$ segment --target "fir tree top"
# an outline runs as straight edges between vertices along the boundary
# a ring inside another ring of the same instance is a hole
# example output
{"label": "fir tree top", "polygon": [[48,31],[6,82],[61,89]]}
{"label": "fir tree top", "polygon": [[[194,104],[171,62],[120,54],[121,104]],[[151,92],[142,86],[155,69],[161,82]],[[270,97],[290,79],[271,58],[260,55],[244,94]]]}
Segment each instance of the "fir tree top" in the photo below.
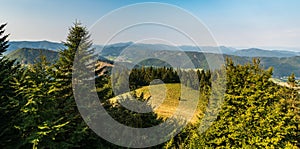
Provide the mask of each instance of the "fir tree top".
{"label": "fir tree top", "polygon": [[0,57],[2,57],[4,52],[6,52],[6,49],[9,47],[7,37],[8,39],[9,34],[5,35],[3,35],[5,31],[4,29],[7,24],[6,23],[1,25],[0,26]]}

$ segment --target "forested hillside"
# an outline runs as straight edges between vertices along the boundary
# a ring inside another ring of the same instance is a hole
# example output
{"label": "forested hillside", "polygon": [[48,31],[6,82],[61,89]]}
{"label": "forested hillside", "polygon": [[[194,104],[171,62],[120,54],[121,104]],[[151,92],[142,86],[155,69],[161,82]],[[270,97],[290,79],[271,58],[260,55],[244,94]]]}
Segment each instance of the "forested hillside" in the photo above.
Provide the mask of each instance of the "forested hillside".
{"label": "forested hillside", "polygon": [[[277,78],[286,77],[293,73],[297,74],[295,75],[300,77],[300,56],[295,56],[293,57],[255,57],[260,59],[262,67],[265,69],[272,67],[274,68],[273,77]],[[41,54],[45,56],[48,61],[52,63],[57,60],[59,56],[58,52],[50,50],[42,49],[35,49],[24,48],[13,51],[6,56],[11,59],[15,59],[19,62],[23,64],[31,64],[35,63],[35,61]],[[240,64],[244,64],[248,63],[252,61],[253,57],[244,57],[228,55],[221,55],[210,53],[189,52],[185,52],[186,54],[194,64],[196,68],[208,70],[209,68],[207,63],[206,58],[212,57],[218,57],[231,58],[235,63]],[[131,58],[135,56],[139,56],[147,55],[147,52],[151,53],[151,55],[157,56],[164,55],[168,56],[169,55],[173,57],[175,61],[179,64],[185,63],[179,57],[182,52],[170,51],[156,51],[148,50],[146,53],[141,50],[136,50],[137,52],[133,51],[134,54],[130,55],[126,55],[126,58],[122,59],[124,61],[131,64]],[[153,58],[140,61],[139,66],[169,67],[171,65],[159,59]],[[99,55],[98,58],[101,61],[109,63],[115,63],[111,60],[108,59],[113,57],[111,56],[117,57],[118,52],[116,55]],[[111,49],[112,51],[116,50],[116,46],[114,47],[109,47],[105,50]],[[179,65],[173,67],[179,67]]]}
{"label": "forested hillside", "polygon": [[24,64],[32,64],[37,63],[40,56],[43,55],[44,55],[47,61],[53,63],[58,60],[59,55],[58,52],[44,49],[34,49],[26,48],[23,48],[16,50],[7,55],[7,57],[11,59],[15,59],[16,61],[21,63]]}
{"label": "forested hillside", "polygon": [[48,41],[11,41],[13,42],[9,42],[9,46],[10,45],[5,53],[9,54],[9,53],[18,49],[24,48],[35,49],[46,49],[54,51],[57,51],[64,48],[64,45],[61,43],[52,42]]}

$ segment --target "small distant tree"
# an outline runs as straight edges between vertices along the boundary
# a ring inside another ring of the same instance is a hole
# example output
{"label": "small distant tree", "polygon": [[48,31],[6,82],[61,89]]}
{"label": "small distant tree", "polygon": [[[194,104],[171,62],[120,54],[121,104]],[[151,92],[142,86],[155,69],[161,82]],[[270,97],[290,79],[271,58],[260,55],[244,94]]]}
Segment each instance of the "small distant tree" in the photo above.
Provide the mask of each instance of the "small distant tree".
{"label": "small distant tree", "polygon": [[288,78],[288,83],[291,87],[295,87],[296,85],[296,80],[295,75],[293,72]]}

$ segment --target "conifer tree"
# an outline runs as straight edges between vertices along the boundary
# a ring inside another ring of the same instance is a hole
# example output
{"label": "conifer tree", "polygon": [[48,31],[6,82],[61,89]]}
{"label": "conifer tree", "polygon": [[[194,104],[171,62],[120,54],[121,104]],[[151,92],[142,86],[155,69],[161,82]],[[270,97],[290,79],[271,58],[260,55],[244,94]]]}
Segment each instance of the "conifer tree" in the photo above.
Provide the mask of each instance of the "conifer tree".
{"label": "conifer tree", "polygon": [[[227,72],[227,88],[222,109],[213,125],[204,133],[199,135],[198,139],[199,145],[209,146],[216,148],[220,147],[239,148],[243,148],[290,147],[299,147],[299,143],[297,141],[299,137],[299,121],[295,118],[299,116],[299,111],[294,111],[290,110],[291,104],[288,102],[290,97],[283,97],[283,95],[289,95],[289,89],[278,86],[270,81],[269,80],[272,75],[272,69],[267,70],[263,70],[260,66],[259,60],[254,59],[252,64],[239,65],[235,65],[231,60],[227,60],[226,70]],[[295,98],[292,100],[300,100]]]}
{"label": "conifer tree", "polygon": [[93,49],[91,49],[92,43],[90,36],[86,28],[81,25],[81,23],[75,22],[73,26],[69,29],[69,33],[66,41],[64,44],[66,48],[59,52],[60,58],[54,66],[53,71],[54,69],[53,76],[55,78],[54,87],[52,91],[53,95],[58,103],[58,109],[60,113],[62,120],[61,119],[62,124],[68,123],[64,126],[64,130],[59,132],[59,134],[56,139],[58,141],[64,142],[66,147],[75,147],[84,146],[85,143],[89,143],[83,140],[89,137],[86,136],[91,136],[91,130],[88,129],[88,127],[83,120],[77,108],[73,93],[72,82],[73,63],[75,59],[75,54],[78,54],[78,59],[81,63],[85,64],[89,62],[90,58],[93,57]]}
{"label": "conifer tree", "polygon": [[14,79],[13,87],[14,87],[18,95],[18,99],[20,104],[20,109],[19,118],[21,121],[14,126],[20,131],[22,138],[21,147],[30,147],[35,148],[48,146],[46,147],[53,148],[60,146],[55,143],[55,139],[57,132],[66,124],[62,124],[60,120],[58,119],[59,115],[57,108],[58,106],[55,99],[54,99],[49,91],[51,90],[53,82],[49,72],[50,70],[50,65],[46,60],[45,56],[41,55],[34,65],[29,65],[24,72],[20,75],[18,79]]}
{"label": "conifer tree", "polygon": [[0,147],[4,147],[12,145],[12,146],[16,146],[19,142],[17,138],[19,138],[19,136],[18,131],[14,128],[15,122],[16,122],[19,110],[19,105],[18,100],[14,98],[15,96],[14,90],[11,86],[11,82],[17,75],[20,71],[20,65],[16,64],[15,60],[10,60],[2,54],[7,50],[8,46],[8,36],[10,35],[5,35],[4,32],[5,32],[4,27],[5,29],[6,24],[2,24],[0,27],[0,81],[0,120],[1,118],[0,125]]}
{"label": "conifer tree", "polygon": [[[226,91],[224,97],[224,101],[216,119],[212,124],[205,132],[201,133],[199,131],[206,123],[200,123],[203,120],[200,114],[199,122],[191,127],[189,127],[174,138],[178,142],[170,142],[166,144],[166,147],[173,147],[177,144],[182,148],[299,148],[300,146],[299,140],[300,136],[300,112],[299,108],[300,102],[299,93],[295,90],[290,88],[277,85],[269,80],[272,75],[272,68],[264,71],[260,66],[260,61],[254,58],[252,64],[236,65],[228,58],[225,67],[226,71]],[[215,108],[205,110],[214,110]]]}
{"label": "conifer tree", "polygon": [[9,47],[7,37],[8,39],[9,35],[10,34],[4,35],[5,30],[4,29],[7,24],[3,24],[1,25],[0,26],[0,38],[1,36],[0,41],[0,57],[2,57],[4,52],[6,52],[7,48]]}

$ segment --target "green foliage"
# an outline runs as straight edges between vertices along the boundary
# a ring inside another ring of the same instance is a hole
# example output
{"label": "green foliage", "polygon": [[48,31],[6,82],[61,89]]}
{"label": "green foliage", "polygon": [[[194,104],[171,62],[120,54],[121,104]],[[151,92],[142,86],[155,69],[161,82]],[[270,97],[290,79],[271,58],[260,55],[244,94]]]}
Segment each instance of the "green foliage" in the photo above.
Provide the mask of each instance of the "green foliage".
{"label": "green foliage", "polygon": [[50,69],[49,64],[46,60],[45,56],[41,56],[40,61],[33,65],[28,67],[24,72],[19,79],[14,79],[14,87],[18,96],[20,104],[20,113],[17,118],[23,120],[15,124],[17,129],[18,128],[24,141],[22,143],[23,147],[26,146],[31,146],[32,143],[33,148],[37,147],[46,146],[52,148],[56,146],[50,146],[54,144],[57,133],[62,127],[69,122],[66,122],[62,124],[61,119],[58,119],[59,115],[57,108],[58,106],[55,99],[50,92],[53,84],[53,80],[49,74]]}
{"label": "green foliage", "polygon": [[0,41],[0,57],[2,57],[4,52],[6,52],[7,48],[9,47],[8,43],[8,39],[7,39],[9,35],[4,35],[5,30],[4,29],[7,24],[1,24],[0,27],[0,38],[1,36]]}
{"label": "green foliage", "polygon": [[[81,76],[82,70],[78,69],[79,73],[74,73],[73,61],[75,60],[75,55],[77,52],[79,64],[93,68],[95,65],[89,61],[93,56],[93,49],[90,49],[92,43],[89,40],[89,35],[85,28],[77,22],[71,29],[65,44],[67,48],[61,51],[59,60],[53,65],[49,63],[44,55],[40,55],[33,65],[27,65],[22,72],[16,74],[20,66],[15,64],[15,61],[11,61],[6,58],[1,58],[1,65],[3,69],[0,72],[3,75],[1,79],[1,117],[2,119],[0,127],[2,131],[0,135],[1,143],[1,147],[21,148],[72,148],[76,147],[95,148],[120,148],[111,144],[100,138],[90,130],[81,117],[76,105],[73,92],[72,84],[77,82],[72,79],[72,73],[81,79],[85,77],[84,72]],[[116,107],[112,105],[105,104],[109,112],[118,120],[130,126],[137,127],[149,127],[162,121],[153,112],[145,115],[134,113],[122,107]],[[110,78],[105,74],[96,78],[97,85],[97,91],[103,102],[112,97],[112,91],[110,85]],[[130,116],[134,121],[129,121]],[[143,96],[138,99],[143,100]],[[122,114],[127,117],[120,116]],[[102,98],[100,95],[104,95]]]}
{"label": "green foliage", "polygon": [[[299,95],[295,90],[288,88],[279,86],[269,81],[272,75],[272,69],[264,71],[260,66],[260,61],[255,59],[253,60],[252,64],[240,65],[235,65],[229,58],[226,65],[227,77],[227,87],[224,102],[221,110],[216,120],[210,128],[205,132],[201,134],[197,131],[188,136],[198,136],[190,141],[185,141],[184,145],[189,146],[192,142],[192,148],[197,148],[201,147],[206,148],[269,148],[267,147],[278,148],[296,148],[300,147],[299,141],[300,135],[299,126],[300,122],[299,115]],[[203,125],[199,123],[195,128],[200,127]]]}
{"label": "green foliage", "polygon": [[8,35],[4,35],[5,29],[4,31],[4,27],[7,25],[5,24],[4,24],[0,26],[0,69],[1,67],[0,74],[0,120],[1,118],[0,125],[0,147],[11,146],[17,146],[20,138],[18,132],[14,127],[14,124],[17,119],[19,111],[19,102],[17,99],[13,98],[16,94],[14,88],[12,88],[11,81],[12,81],[14,77],[19,76],[17,75],[21,72],[20,65],[16,64],[15,65],[15,60],[9,60],[6,56],[2,57],[3,52],[5,52],[9,45],[7,44],[8,42],[7,37],[8,39]]}
{"label": "green foliage", "polygon": [[[270,81],[273,73],[273,69],[264,70],[260,65],[260,60],[253,59],[252,64],[236,65],[231,59],[227,59],[225,67],[220,69],[226,69],[226,78],[219,77],[224,75],[221,70],[211,71],[174,69],[167,67],[148,67],[134,68],[129,76],[130,89],[134,90],[142,86],[149,85],[155,79],[160,79],[165,83],[181,83],[193,89],[200,89],[203,100],[202,103],[209,103],[213,106],[205,108],[207,119],[200,123],[205,117],[202,112],[199,116],[199,123],[194,125],[190,124],[181,132],[165,144],[156,146],[155,148],[208,148],[300,148],[300,102],[299,92],[295,90],[296,82],[294,72],[288,79],[289,83],[292,88],[279,86]],[[1,54],[8,48],[8,35],[4,35],[4,28],[6,24],[0,26],[0,136],[0,148],[121,148],[100,138],[90,130],[81,117],[76,105],[73,89],[87,77],[84,69],[74,67],[74,60],[80,62],[76,65],[83,67],[94,68],[95,64],[89,62],[94,57],[89,34],[86,29],[80,23],[76,23],[70,29],[65,45],[66,49],[60,50],[58,61],[51,65],[42,52],[34,64],[22,67],[14,60],[10,60]],[[124,108],[120,103],[129,99],[125,98],[117,103],[112,103],[108,100],[113,96],[111,78],[104,73],[96,78],[96,90],[102,104],[110,115],[116,120],[125,125],[136,128],[144,128],[158,125],[164,121],[153,112],[140,114]],[[115,74],[112,79],[121,91],[128,80],[122,76],[128,75],[129,71],[122,71]],[[201,133],[197,130],[206,126],[212,120],[215,112],[220,110],[219,114],[213,124],[207,131]],[[224,82],[226,82],[226,90],[222,107],[218,107],[221,97]],[[134,93],[134,97],[141,101],[147,101],[142,93],[139,97]],[[204,55],[191,55],[193,63]],[[218,90],[213,94],[213,86],[217,86]],[[72,80],[72,76],[77,76],[79,80]],[[151,108],[150,104],[139,108]],[[111,135],[117,135],[122,132],[112,132]],[[104,71],[100,68],[99,72]],[[77,59],[74,58],[77,53]],[[156,138],[147,138],[151,140]],[[221,82],[212,81],[217,80]]]}
{"label": "green foliage", "polygon": [[[133,100],[128,98],[130,97],[124,97],[126,98],[119,99],[117,103],[110,104],[112,103],[108,102],[105,102],[104,105],[109,114],[116,120],[122,124],[136,128],[145,128],[155,126],[163,122],[161,118],[158,118],[157,114],[153,112],[147,113],[139,113],[129,110],[122,106],[122,102],[126,101],[127,100]],[[136,104],[139,102],[144,102],[150,99],[144,99],[143,93],[139,96],[137,96],[135,92],[131,95],[135,98],[132,102],[134,103],[132,104]],[[143,106],[139,107],[144,109],[147,108],[153,108],[149,105],[145,105],[145,107]]]}
{"label": "green foliage", "polygon": [[[148,67],[136,68],[132,69],[129,76],[129,85],[131,90],[133,90],[143,86],[147,86],[151,84],[150,83],[154,84],[157,82],[152,82],[153,80],[158,79],[159,79],[165,83],[180,83],[188,87],[192,88],[196,90],[200,89],[203,92],[207,91],[207,87],[211,86],[211,71],[197,70],[188,69],[190,70],[180,69],[178,69],[174,70],[173,68],[165,67],[154,67],[150,66],[152,67]],[[119,79],[115,82],[122,82],[122,73],[125,73],[123,72],[119,72],[121,73],[116,73],[114,74],[114,78]]]}
{"label": "green foliage", "polygon": [[58,142],[63,142],[65,147],[79,147],[90,142],[84,140],[90,136],[94,136],[94,135],[82,119],[75,102],[72,85],[72,81],[73,63],[75,59],[75,54],[78,53],[78,61],[85,65],[91,55],[93,51],[90,48],[92,43],[89,39],[89,34],[86,29],[81,24],[76,22],[73,27],[69,28],[69,33],[67,39],[65,43],[66,49],[60,51],[60,56],[58,61],[54,65],[52,75],[55,80],[51,91],[52,95],[55,99],[57,104],[57,110],[59,117],[57,117],[57,120],[61,118],[60,122],[63,127],[61,130],[56,132],[58,136],[54,139]]}
{"label": "green foliage", "polygon": [[[127,96],[120,99],[115,103],[112,103],[108,101],[103,104],[103,105],[110,116],[117,121],[122,124],[130,127],[137,128],[148,128],[154,126],[156,126],[163,122],[163,118],[159,118],[157,114],[153,112],[145,113],[139,113],[129,110],[122,106],[122,102],[124,102],[127,100],[132,100],[132,104],[134,105],[139,103],[137,102],[145,102],[150,99],[148,98],[146,99],[142,92],[139,96],[135,93],[137,92],[132,92],[132,96],[136,99],[131,99]],[[137,108],[144,109],[152,109],[151,105],[147,104],[139,107]],[[151,142],[157,138],[146,138],[146,136],[143,136],[143,140]],[[112,130],[110,135],[116,136],[120,133],[125,133],[123,132],[116,132]],[[158,145],[154,147],[152,148],[161,148],[162,146],[163,145]],[[126,142],[126,144],[134,143],[135,140],[131,140],[132,142]],[[111,144],[106,147],[115,147],[117,146]],[[131,135],[135,135],[137,134],[133,134]]]}
{"label": "green foliage", "polygon": [[[34,65],[29,65],[26,67],[24,72],[14,79],[13,87],[15,91],[19,107],[18,106],[19,113],[17,116],[18,121],[14,122],[14,126],[19,130],[18,132],[22,139],[21,144],[22,147],[43,148],[67,148],[85,146],[91,143],[92,144],[100,140],[86,125],[78,111],[74,98],[72,86],[72,80],[73,62],[76,51],[82,53],[78,55],[86,54],[84,56],[89,57],[88,49],[91,45],[91,43],[88,39],[89,35],[85,28],[77,23],[71,29],[66,43],[67,49],[60,52],[60,58],[54,65],[50,65],[45,56],[41,56],[36,61]],[[86,57],[80,57],[80,61],[85,58]]]}

